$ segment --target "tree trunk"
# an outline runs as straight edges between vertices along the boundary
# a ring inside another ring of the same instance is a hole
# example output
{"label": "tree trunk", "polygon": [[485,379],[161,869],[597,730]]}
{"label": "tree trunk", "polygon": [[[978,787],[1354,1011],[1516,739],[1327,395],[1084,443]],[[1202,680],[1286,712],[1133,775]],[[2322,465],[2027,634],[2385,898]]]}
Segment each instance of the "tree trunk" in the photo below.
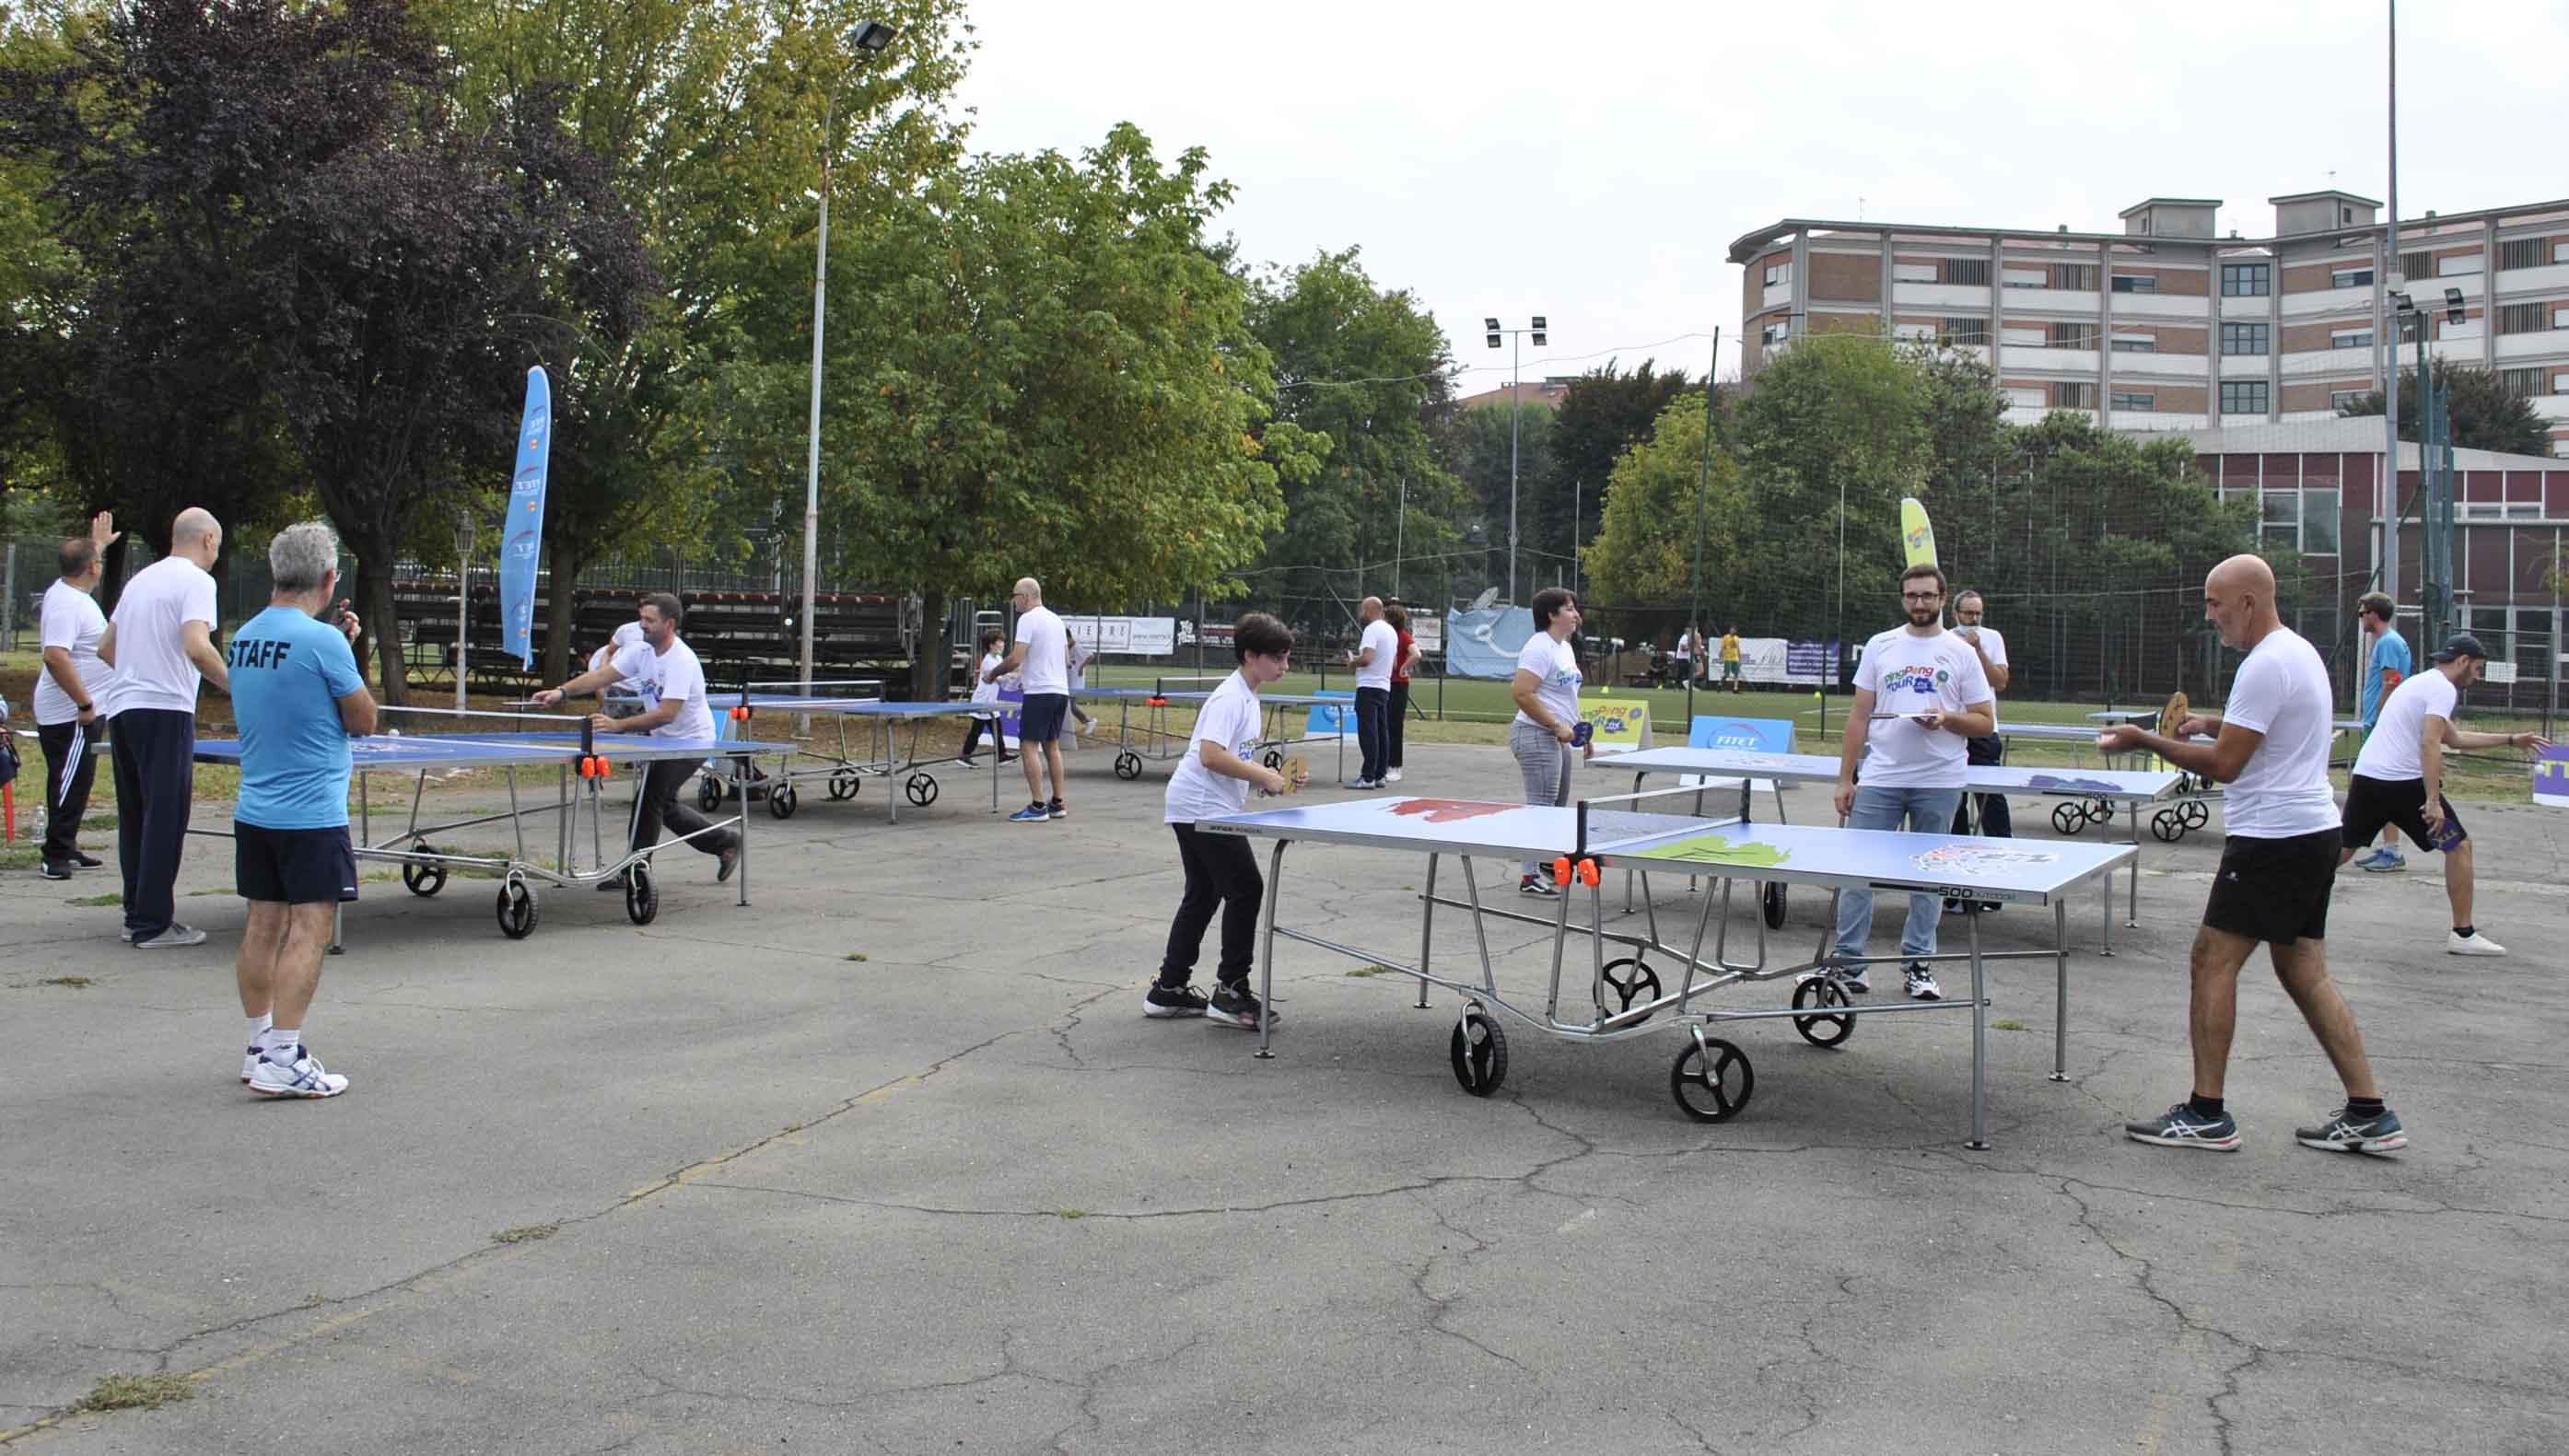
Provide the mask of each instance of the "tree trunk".
{"label": "tree trunk", "polygon": [[951,674],[950,654],[946,640],[948,596],[940,590],[925,590],[920,593],[921,605],[920,628],[912,658],[910,698],[917,701],[943,701],[947,698]]}
{"label": "tree trunk", "polygon": [[585,554],[577,550],[577,538],[556,537],[547,546],[548,580],[543,629],[543,682],[559,684],[574,675],[573,654],[578,645],[573,641],[576,619],[574,591],[577,577],[586,564]]}
{"label": "tree trunk", "polygon": [[[400,627],[395,615],[390,564],[397,556],[388,546],[379,550],[359,546],[358,612],[374,642],[380,660],[382,701],[395,706],[408,704],[408,684]],[[378,569],[371,563],[385,563]]]}

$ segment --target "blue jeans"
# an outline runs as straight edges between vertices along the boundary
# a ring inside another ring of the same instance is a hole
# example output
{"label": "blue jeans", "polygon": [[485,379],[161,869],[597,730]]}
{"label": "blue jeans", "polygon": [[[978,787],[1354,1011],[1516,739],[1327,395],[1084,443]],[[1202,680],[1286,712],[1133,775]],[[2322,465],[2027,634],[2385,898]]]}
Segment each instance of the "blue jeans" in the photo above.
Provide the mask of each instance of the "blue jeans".
{"label": "blue jeans", "polygon": [[[1859,785],[1845,828],[1939,834],[1947,834],[1965,792],[1962,788],[1874,787]],[[1863,955],[1872,924],[1873,895],[1870,889],[1843,891],[1839,904],[1836,950],[1842,956]],[[1920,957],[1934,954],[1942,905],[1940,896],[1913,893],[1900,941],[1903,956]]]}

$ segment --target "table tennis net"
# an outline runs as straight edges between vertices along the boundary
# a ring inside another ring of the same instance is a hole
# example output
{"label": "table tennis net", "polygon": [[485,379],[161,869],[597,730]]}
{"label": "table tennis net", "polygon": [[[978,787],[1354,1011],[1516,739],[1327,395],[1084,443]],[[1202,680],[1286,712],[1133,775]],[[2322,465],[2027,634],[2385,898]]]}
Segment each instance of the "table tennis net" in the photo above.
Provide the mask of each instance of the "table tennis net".
{"label": "table tennis net", "polygon": [[1616,809],[1594,809],[1584,803],[1580,807],[1578,853],[1592,855],[1610,853],[1623,846],[1677,834],[1697,833],[1735,820],[1735,816],[1709,817]]}

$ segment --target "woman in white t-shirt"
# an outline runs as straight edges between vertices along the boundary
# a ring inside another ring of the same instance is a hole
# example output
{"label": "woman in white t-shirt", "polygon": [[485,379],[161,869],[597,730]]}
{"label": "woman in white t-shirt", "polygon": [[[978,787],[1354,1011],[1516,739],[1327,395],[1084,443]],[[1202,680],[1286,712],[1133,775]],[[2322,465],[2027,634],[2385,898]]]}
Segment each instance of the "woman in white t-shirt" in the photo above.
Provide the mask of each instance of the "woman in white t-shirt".
{"label": "woman in white t-shirt", "polygon": [[987,714],[976,713],[969,718],[958,759],[966,768],[973,767],[975,748],[983,731],[988,732],[1002,763],[1012,761],[1014,756],[1006,752],[998,723],[999,683],[989,679],[989,673],[1003,661],[999,649],[1004,639],[998,628],[986,628],[979,637],[980,657],[973,674],[972,704],[991,706]]}
{"label": "woman in white t-shirt", "polygon": [[[1582,620],[1579,606],[1573,593],[1558,587],[1538,591],[1530,607],[1537,630],[1520,651],[1511,690],[1519,710],[1511,726],[1510,747],[1520,768],[1528,804],[1559,806],[1566,803],[1575,760],[1571,748],[1580,718],[1579,695],[1583,680],[1572,638]],[[1558,893],[1530,861],[1521,874],[1520,893],[1551,898]],[[1593,745],[1581,755],[1593,755]]]}
{"label": "woman in white t-shirt", "polygon": [[[1264,1008],[1249,988],[1256,928],[1264,896],[1263,881],[1247,838],[1198,832],[1197,821],[1244,812],[1252,785],[1271,795],[1288,791],[1285,776],[1255,761],[1264,726],[1259,691],[1286,673],[1293,641],[1292,631],[1272,615],[1253,611],[1238,618],[1233,643],[1240,667],[1212,693],[1198,715],[1188,750],[1169,779],[1164,818],[1176,835],[1185,879],[1184,897],[1173,920],[1163,961],[1145,1002],[1145,1015],[1157,1019],[1204,1016],[1224,1024],[1256,1029]],[[1224,913],[1216,992],[1209,1000],[1190,984],[1203,939],[1218,905]]]}

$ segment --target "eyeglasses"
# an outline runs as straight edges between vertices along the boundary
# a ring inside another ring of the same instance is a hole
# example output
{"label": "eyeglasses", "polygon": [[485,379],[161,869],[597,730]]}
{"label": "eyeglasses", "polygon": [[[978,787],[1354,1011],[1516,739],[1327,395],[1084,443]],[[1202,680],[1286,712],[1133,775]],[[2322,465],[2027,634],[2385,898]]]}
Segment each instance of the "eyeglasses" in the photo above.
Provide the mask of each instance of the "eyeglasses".
{"label": "eyeglasses", "polygon": [[1906,592],[1902,593],[1902,600],[1910,602],[1932,602],[1942,599],[1943,592],[1932,592],[1916,593]]}

